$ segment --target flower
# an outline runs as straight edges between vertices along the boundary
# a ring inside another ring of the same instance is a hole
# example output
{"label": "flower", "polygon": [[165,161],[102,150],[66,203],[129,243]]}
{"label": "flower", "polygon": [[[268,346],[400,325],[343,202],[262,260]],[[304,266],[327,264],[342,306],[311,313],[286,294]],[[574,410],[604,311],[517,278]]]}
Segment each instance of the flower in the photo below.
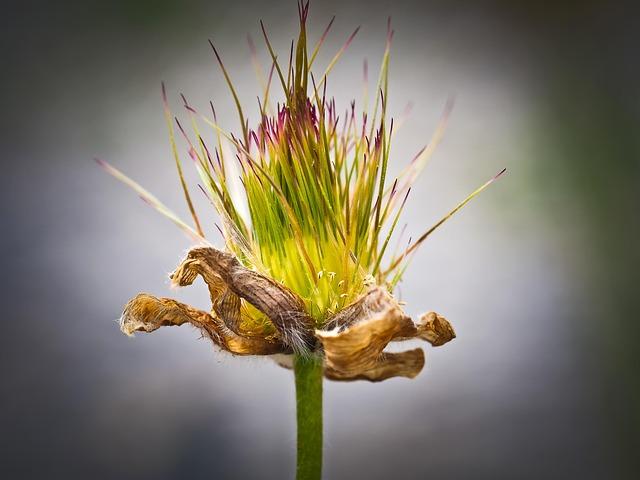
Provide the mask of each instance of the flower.
{"label": "flower", "polygon": [[[417,324],[404,314],[398,303],[384,287],[372,286],[356,301],[329,317],[323,328],[314,328],[315,323],[306,310],[302,299],[290,289],[268,277],[245,267],[231,254],[209,247],[192,248],[170,277],[175,286],[191,285],[199,275],[208,286],[212,305],[212,312],[204,312],[169,298],[158,298],[148,294],[139,294],[126,305],[120,323],[123,332],[130,335],[136,332],[151,332],[163,326],[177,326],[190,323],[222,349],[237,355],[265,355],[301,353],[306,354],[316,353],[324,358],[324,377],[334,380],[358,380],[379,381],[398,376],[414,378],[424,367],[424,352],[419,348],[399,353],[384,352],[385,347],[391,342],[417,338],[425,340],[437,347],[456,337],[448,320],[432,312],[422,315]],[[256,329],[252,321],[242,312],[245,301],[268,317],[274,328]]]}
{"label": "flower", "polygon": [[[340,115],[335,101],[326,95],[328,75],[356,35],[357,28],[318,78],[311,71],[333,19],[311,51],[307,46],[308,3],[299,3],[300,32],[285,69],[278,61],[263,24],[262,30],[271,65],[263,83],[263,97],[258,101],[260,120],[255,128],[251,128],[218,50],[211,46],[237,107],[241,130],[239,137],[219,127],[212,103],[212,119],[200,113],[181,96],[194,133],[189,136],[178,119],[171,116],[164,84],[162,90],[166,117],[177,170],[194,226],[190,226],[134,181],[101,160],[102,167],[137,191],[143,199],[178,225],[202,246],[191,249],[171,277],[174,286],[190,286],[199,275],[208,286],[213,310],[206,313],[171,299],[139,294],[125,306],[120,327],[127,335],[138,331],[151,332],[162,326],[191,324],[223,349],[238,355],[315,355],[321,357],[326,379],[380,381],[394,376],[415,377],[424,366],[424,353],[420,348],[398,353],[384,351],[390,342],[418,338],[439,347],[456,336],[447,319],[431,311],[414,322],[405,314],[392,294],[417,248],[437,228],[497,178],[502,172],[475,191],[423,234],[398,252],[388,248],[413,185],[441,138],[452,106],[449,101],[433,138],[391,183],[387,177],[394,122],[387,114],[388,69],[392,32],[389,22],[375,99],[370,107],[366,101],[357,115],[355,101]],[[176,126],[201,179],[200,188],[218,212],[224,249],[217,249],[207,240],[184,177],[175,134]],[[244,197],[233,196],[234,167],[239,170]],[[271,93],[273,81],[282,86],[282,101],[274,103]],[[199,126],[203,123],[212,129],[213,147]],[[235,159],[225,155],[224,143],[235,150]],[[254,54],[255,67],[261,68]]]}

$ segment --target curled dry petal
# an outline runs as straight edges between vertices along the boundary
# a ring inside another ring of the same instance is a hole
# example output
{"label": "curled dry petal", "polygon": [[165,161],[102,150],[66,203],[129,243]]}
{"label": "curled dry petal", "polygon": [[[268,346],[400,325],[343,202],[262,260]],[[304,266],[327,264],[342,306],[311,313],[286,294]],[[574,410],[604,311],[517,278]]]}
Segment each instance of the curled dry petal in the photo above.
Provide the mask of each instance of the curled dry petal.
{"label": "curled dry petal", "polygon": [[187,257],[176,269],[171,275],[173,285],[182,287],[190,285],[194,282],[197,276],[201,275],[209,290],[210,298],[212,305],[212,310],[216,315],[229,329],[238,334],[242,333],[240,327],[240,300],[227,286],[220,276],[213,270],[209,264],[197,258],[191,258]]}
{"label": "curled dry petal", "polygon": [[225,324],[208,313],[168,298],[158,298],[148,294],[142,293],[131,299],[125,307],[120,320],[120,328],[126,335],[132,335],[135,331],[152,332],[163,326],[177,326],[188,323],[199,329],[206,336],[222,348],[234,354],[243,355],[269,355],[277,353],[285,353],[289,351],[277,338],[252,337],[239,335],[230,330]]}
{"label": "curled dry petal", "polygon": [[372,381],[380,381],[394,376],[415,377],[424,366],[424,354],[421,349],[417,349],[399,353],[383,352],[389,342],[417,338],[422,338],[436,346],[441,345],[455,337],[452,327],[445,319],[432,312],[423,316],[418,326],[406,315],[390,294],[380,287],[373,287],[358,300],[335,315],[329,321],[330,330],[316,330],[316,335],[323,346],[325,357],[325,374],[328,378],[336,380],[349,380],[364,379]]}
{"label": "curled dry petal", "polygon": [[394,303],[394,301],[390,294],[384,289],[376,286],[370,289],[356,301],[344,308],[328,319],[328,320],[323,330],[332,330],[337,328],[340,331],[357,322],[363,319],[368,318],[375,313],[380,313]]}
{"label": "curled dry petal", "polygon": [[434,312],[429,312],[421,316],[417,327],[418,335],[430,343],[435,347],[443,345],[456,337],[455,331],[447,319]]}
{"label": "curled dry petal", "polygon": [[238,332],[239,310],[239,298],[242,298],[262,312],[269,318],[278,331],[284,343],[299,352],[308,351],[315,344],[313,334],[314,320],[307,314],[303,300],[288,288],[261,274],[245,267],[231,254],[209,247],[199,247],[191,249],[186,258],[172,275],[172,280],[179,285],[187,285],[193,282],[196,275],[200,274],[208,285],[214,310],[231,330]]}
{"label": "curled dry petal", "polygon": [[[418,375],[424,366],[425,362],[424,352],[419,347],[408,351],[396,353],[388,352],[382,352],[373,368],[362,371],[356,374],[348,374],[342,371],[337,370],[327,365],[326,358],[324,364],[324,375],[327,379],[337,381],[344,381],[367,380],[373,382],[377,382],[398,376],[404,376],[409,378],[413,378]],[[293,355],[282,354],[272,356],[272,359],[281,367],[291,370],[293,369]]]}
{"label": "curled dry petal", "polygon": [[[315,331],[324,349],[327,367],[337,371],[348,377],[354,377],[376,366],[384,349],[390,341],[396,338],[405,338],[410,336],[411,332],[416,330],[412,321],[398,308],[392,306],[383,311],[342,330],[322,331]],[[397,373],[402,376],[402,371]]]}
{"label": "curled dry petal", "polygon": [[373,382],[377,382],[398,376],[413,378],[418,375],[424,366],[425,362],[425,357],[422,349],[417,348],[408,351],[396,353],[384,352],[380,355],[374,367],[351,376],[347,375],[343,372],[326,367],[325,370],[325,377],[332,380],[341,381],[366,380]]}

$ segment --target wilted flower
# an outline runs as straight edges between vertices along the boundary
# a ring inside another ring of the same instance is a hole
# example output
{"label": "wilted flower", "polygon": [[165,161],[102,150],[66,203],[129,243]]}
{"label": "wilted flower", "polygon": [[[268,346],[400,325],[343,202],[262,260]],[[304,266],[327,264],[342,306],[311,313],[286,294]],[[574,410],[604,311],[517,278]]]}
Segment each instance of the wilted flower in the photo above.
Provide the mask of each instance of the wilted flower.
{"label": "wilted flower", "polygon": [[[251,129],[228,73],[215,47],[211,45],[236,104],[242,132],[237,136],[220,128],[212,105],[212,119],[201,114],[181,96],[194,131],[191,137],[171,114],[163,85],[165,112],[178,173],[194,226],[189,226],[142,187],[105,162],[99,161],[109,172],[136,190],[140,196],[194,238],[201,245],[191,249],[171,276],[174,286],[191,285],[199,275],[208,286],[213,308],[207,313],[173,300],[140,293],[127,304],[121,318],[121,329],[127,334],[153,331],[163,326],[191,324],[222,349],[237,355],[276,355],[279,363],[295,368],[298,415],[298,478],[319,478],[321,451],[321,376],[331,379],[380,381],[394,376],[415,377],[425,365],[422,348],[396,353],[384,351],[390,342],[419,338],[439,347],[456,336],[448,320],[431,311],[414,322],[405,314],[392,293],[417,248],[438,227],[501,174],[480,187],[420,237],[391,253],[389,246],[412,186],[441,138],[452,105],[449,101],[433,138],[391,183],[386,176],[395,121],[387,119],[387,78],[392,31],[390,26],[373,104],[365,103],[357,115],[355,101],[340,116],[335,101],[326,95],[328,75],[355,36],[357,29],[317,78],[311,71],[333,19],[311,51],[307,51],[307,3],[299,3],[300,32],[285,69],[278,61],[262,23],[262,33],[272,62],[267,75],[261,73],[263,96],[258,102],[260,122]],[[217,249],[206,240],[184,176],[174,133],[174,123],[201,178],[200,188],[218,212],[224,249]],[[236,176],[232,167],[238,168],[245,198],[234,198],[232,184]],[[274,105],[270,94],[273,81],[281,85],[283,98]],[[203,122],[210,128],[215,146],[211,147],[200,129]],[[226,154],[225,143],[234,149],[235,159]],[[254,52],[254,65],[262,72]]]}

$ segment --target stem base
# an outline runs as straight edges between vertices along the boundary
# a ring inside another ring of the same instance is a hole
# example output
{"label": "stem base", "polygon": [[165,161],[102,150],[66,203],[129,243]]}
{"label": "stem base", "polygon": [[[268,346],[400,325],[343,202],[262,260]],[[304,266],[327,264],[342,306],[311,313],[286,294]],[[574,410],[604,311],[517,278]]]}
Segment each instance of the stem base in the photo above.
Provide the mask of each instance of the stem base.
{"label": "stem base", "polygon": [[315,357],[309,357],[295,356],[294,361],[294,368],[296,392],[297,438],[297,463],[296,476],[297,480],[320,480],[322,471],[323,435],[322,419],[323,411],[322,399],[323,395],[323,368],[322,361]]}

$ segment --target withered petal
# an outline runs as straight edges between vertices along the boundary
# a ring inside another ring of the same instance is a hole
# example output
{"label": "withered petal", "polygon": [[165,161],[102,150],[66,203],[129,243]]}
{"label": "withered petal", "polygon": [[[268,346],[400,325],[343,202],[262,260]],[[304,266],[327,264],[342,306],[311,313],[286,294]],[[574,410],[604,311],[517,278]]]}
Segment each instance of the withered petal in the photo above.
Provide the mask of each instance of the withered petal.
{"label": "withered petal", "polygon": [[[190,250],[186,258],[171,276],[175,284],[183,285],[192,283],[194,278],[190,270],[194,270],[203,277],[209,286],[214,310],[232,329],[239,316],[239,303],[234,303],[233,295],[245,300],[262,312],[270,319],[280,334],[283,342],[298,351],[306,351],[314,345],[313,329],[315,324],[313,320],[306,312],[305,305],[301,298],[289,289],[266,276],[242,266],[235,256],[210,247],[197,247]],[[229,294],[224,293],[228,288]]]}
{"label": "withered petal", "polygon": [[199,274],[208,287],[213,311],[217,317],[221,319],[227,327],[237,334],[243,334],[240,328],[240,300],[228,287],[224,281],[207,262],[205,262],[198,258],[190,258],[187,256],[180,264],[170,276],[173,285],[183,287],[192,284]]}
{"label": "withered petal", "polygon": [[[324,367],[324,375],[328,380],[339,381],[347,381],[366,380],[372,382],[379,382],[394,377],[400,377],[413,378],[419,374],[424,366],[425,362],[425,356],[422,349],[417,348],[415,349],[398,353],[384,352],[379,356],[375,366],[368,370],[363,371],[355,375],[348,375],[341,371],[336,370],[326,365],[326,360]],[[292,354],[283,354],[281,355],[275,355],[271,357],[278,366],[292,371],[294,359]]]}
{"label": "withered petal", "polygon": [[224,322],[227,327],[237,334],[243,334],[240,327],[241,321],[241,303],[240,298],[228,289],[225,290],[216,303],[213,308],[214,311],[220,319]]}
{"label": "withered petal", "polygon": [[372,382],[379,382],[394,377],[399,377],[414,378],[420,373],[425,364],[425,356],[422,349],[418,348],[398,353],[387,352],[383,352],[379,357],[374,367],[351,376],[347,375],[344,372],[325,367],[325,377],[330,380],[343,381],[366,380]]}
{"label": "withered petal", "polygon": [[222,348],[234,354],[241,355],[267,355],[290,352],[289,349],[276,339],[267,339],[259,337],[250,337],[239,335],[230,330],[223,322],[208,313],[169,298],[159,298],[142,292],[129,301],[125,307],[120,320],[120,327],[123,333],[131,335],[135,332],[152,332],[163,326],[177,326],[188,323],[197,328],[205,335]]}
{"label": "withered petal", "polygon": [[390,353],[384,351],[389,342],[419,338],[426,340],[434,346],[439,346],[455,338],[455,333],[447,320],[433,312],[423,315],[417,325],[403,312],[398,303],[385,289],[376,285],[356,301],[329,319],[327,325],[330,329],[316,330],[316,335],[323,347],[325,356],[325,375],[329,378],[339,380],[351,380],[364,379],[372,381],[379,381],[395,376],[403,376],[412,378],[419,373],[424,364],[424,352],[420,349],[397,353]]}
{"label": "withered petal", "polygon": [[419,337],[424,339],[430,343],[435,347],[443,345],[456,337],[454,329],[445,317],[441,316],[434,312],[429,312],[422,315],[419,320],[417,327],[417,332]]}
{"label": "withered petal", "polygon": [[337,328],[341,331],[353,324],[367,318],[376,313],[380,313],[392,305],[398,305],[387,290],[379,286],[374,286],[354,302],[344,308],[329,318],[325,324],[323,330],[332,330]]}
{"label": "withered petal", "polygon": [[396,338],[404,338],[415,336],[416,328],[411,319],[405,315],[397,305],[390,305],[387,309],[368,318],[352,325],[341,331],[337,329],[330,331],[316,330],[316,334],[324,349],[326,364],[329,368],[338,371],[347,376],[356,376],[375,367],[378,362],[383,351],[389,342]]}
{"label": "withered petal", "polygon": [[190,258],[188,255],[178,266],[170,276],[173,285],[181,287],[190,285],[194,282],[198,275],[202,276],[209,289],[210,297],[213,305],[227,288],[226,284],[211,266],[197,258]]}

